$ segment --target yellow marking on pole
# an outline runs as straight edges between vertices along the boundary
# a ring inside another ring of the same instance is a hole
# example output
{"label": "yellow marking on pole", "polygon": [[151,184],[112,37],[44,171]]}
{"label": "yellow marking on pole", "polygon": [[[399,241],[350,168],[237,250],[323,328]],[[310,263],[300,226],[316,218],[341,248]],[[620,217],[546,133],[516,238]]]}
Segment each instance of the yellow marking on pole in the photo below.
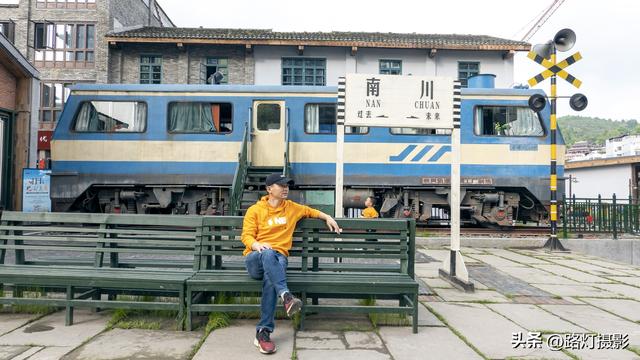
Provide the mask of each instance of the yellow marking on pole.
{"label": "yellow marking on pole", "polygon": [[551,144],[550,148],[551,154],[551,160],[556,160],[557,149],[557,145],[555,144]]}
{"label": "yellow marking on pole", "polygon": [[557,189],[557,175],[551,175],[550,187],[552,191]]}
{"label": "yellow marking on pole", "polygon": [[552,130],[556,130],[557,128],[557,121],[556,114],[551,114],[550,117],[550,126]]}

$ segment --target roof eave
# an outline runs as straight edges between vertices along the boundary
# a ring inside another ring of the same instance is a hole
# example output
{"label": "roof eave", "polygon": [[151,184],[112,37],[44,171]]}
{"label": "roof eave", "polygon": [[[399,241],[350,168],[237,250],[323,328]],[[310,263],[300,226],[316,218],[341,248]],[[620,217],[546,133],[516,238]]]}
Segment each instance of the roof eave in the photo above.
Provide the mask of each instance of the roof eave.
{"label": "roof eave", "polygon": [[460,50],[515,51],[530,51],[531,44],[513,45],[493,45],[489,44],[475,45],[453,44],[449,45],[435,44],[397,43],[379,42],[315,40],[289,40],[267,39],[217,39],[195,38],[180,38],[158,37],[154,38],[144,37],[130,37],[108,36],[105,39],[110,43],[151,43],[156,44],[160,43],[179,44],[237,45],[261,45],[284,46],[332,46],[347,47],[380,48],[417,49]]}

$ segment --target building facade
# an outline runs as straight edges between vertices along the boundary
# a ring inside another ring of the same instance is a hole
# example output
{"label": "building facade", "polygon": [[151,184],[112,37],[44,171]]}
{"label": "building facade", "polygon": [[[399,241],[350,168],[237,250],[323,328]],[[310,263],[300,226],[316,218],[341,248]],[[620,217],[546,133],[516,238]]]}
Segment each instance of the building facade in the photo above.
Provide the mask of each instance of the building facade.
{"label": "building facade", "polygon": [[270,30],[143,27],[136,29],[112,32],[106,36],[110,46],[109,83],[165,83],[196,84],[209,83],[212,74],[219,70],[224,76],[222,83],[268,85],[337,85],[338,78],[348,73],[363,73],[444,76],[460,79],[464,86],[468,77],[480,73],[496,74],[496,87],[511,87],[513,83],[513,56],[516,51],[529,51],[529,43],[479,35],[449,35],[335,32],[275,32]]}
{"label": "building facade", "polygon": [[[155,0],[0,0],[0,30],[31,63],[39,70],[41,80],[37,128],[41,136],[50,136],[62,111],[66,98],[69,93],[68,86],[75,83],[105,83],[108,79],[109,50],[104,36],[111,31],[144,26],[175,26]],[[37,159],[49,159],[49,151],[46,146],[38,149]]]}
{"label": "building facade", "polygon": [[40,85],[38,72],[5,36],[0,35],[0,206],[4,209],[21,209],[22,189],[22,168],[35,166],[36,148],[33,144],[37,143],[37,126]]}

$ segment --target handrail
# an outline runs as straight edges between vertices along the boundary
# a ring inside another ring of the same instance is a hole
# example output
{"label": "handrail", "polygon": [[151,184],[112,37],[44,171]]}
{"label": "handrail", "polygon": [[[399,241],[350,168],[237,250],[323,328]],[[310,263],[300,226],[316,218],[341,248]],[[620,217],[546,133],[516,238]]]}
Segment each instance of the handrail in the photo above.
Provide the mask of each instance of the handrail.
{"label": "handrail", "polygon": [[238,153],[238,162],[232,185],[230,200],[229,213],[232,215],[238,215],[241,207],[242,195],[243,195],[247,172],[249,167],[248,158],[249,129],[248,124],[245,124],[245,128],[240,153]]}
{"label": "handrail", "polygon": [[285,144],[284,161],[283,174],[288,177],[291,175],[290,162],[290,153],[289,155],[290,149],[289,145],[290,143],[290,126],[289,109],[287,106],[285,116]]}

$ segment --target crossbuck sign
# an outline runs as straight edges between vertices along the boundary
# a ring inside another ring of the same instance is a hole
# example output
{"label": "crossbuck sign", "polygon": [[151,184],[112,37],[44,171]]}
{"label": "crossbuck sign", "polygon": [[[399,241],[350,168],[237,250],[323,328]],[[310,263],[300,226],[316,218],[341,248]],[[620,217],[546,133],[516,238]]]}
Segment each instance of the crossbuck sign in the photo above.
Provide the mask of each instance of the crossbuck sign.
{"label": "crossbuck sign", "polygon": [[443,129],[453,128],[454,104],[454,83],[453,78],[386,75],[348,74],[346,78],[346,87],[348,95],[345,100],[345,114],[344,121],[346,126],[401,127]]}

